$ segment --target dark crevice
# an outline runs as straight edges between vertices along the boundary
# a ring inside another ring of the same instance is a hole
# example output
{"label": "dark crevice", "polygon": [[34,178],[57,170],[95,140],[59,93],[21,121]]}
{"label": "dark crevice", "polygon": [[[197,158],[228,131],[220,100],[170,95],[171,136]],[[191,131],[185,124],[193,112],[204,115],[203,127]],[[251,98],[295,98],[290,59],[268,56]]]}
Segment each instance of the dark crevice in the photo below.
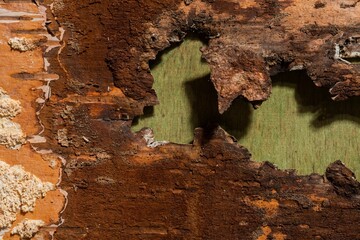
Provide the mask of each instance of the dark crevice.
{"label": "dark crevice", "polygon": [[360,0],[356,0],[358,1],[354,1],[354,3],[352,4],[341,3],[340,6],[342,8],[352,8],[356,7],[356,6],[360,1]]}
{"label": "dark crevice", "polygon": [[345,60],[351,63],[352,64],[360,64],[360,57],[352,57],[350,58],[342,58]]}
{"label": "dark crevice", "polygon": [[222,115],[218,112],[217,94],[211,81],[210,80],[210,75],[186,83],[186,92],[191,103],[192,128],[201,127],[206,131],[210,132],[218,126],[220,126],[237,138],[239,138],[247,133],[250,122],[251,105],[241,98],[234,100],[230,108]]}

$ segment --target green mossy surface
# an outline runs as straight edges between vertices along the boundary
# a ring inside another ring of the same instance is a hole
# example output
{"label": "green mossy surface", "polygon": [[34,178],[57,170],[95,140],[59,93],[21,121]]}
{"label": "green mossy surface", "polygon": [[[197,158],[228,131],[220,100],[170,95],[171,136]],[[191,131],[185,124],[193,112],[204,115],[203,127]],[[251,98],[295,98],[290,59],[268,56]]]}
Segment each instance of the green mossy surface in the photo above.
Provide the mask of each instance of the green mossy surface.
{"label": "green mossy surface", "polygon": [[325,89],[316,88],[304,72],[297,72],[282,74],[272,78],[273,86],[271,97],[255,111],[250,104],[238,99],[234,102],[229,110],[221,117],[217,110],[216,93],[209,78],[210,69],[206,63],[201,60],[201,54],[199,50],[204,44],[195,38],[188,38],[180,45],[170,49],[161,54],[153,65],[152,71],[155,81],[153,87],[157,93],[160,104],[152,108],[145,108],[145,114],[134,122],[133,131],[139,130],[143,127],[151,127],[154,131],[156,140],[167,140],[177,143],[190,143],[193,138],[193,130],[197,127],[211,128],[216,122],[229,133],[237,138],[240,144],[248,148],[252,154],[253,161],[269,161],[276,164],[280,169],[296,169],[299,174],[308,174],[315,172],[322,174],[330,163],[340,159],[360,177],[360,98],[354,98],[344,102],[333,102]]}

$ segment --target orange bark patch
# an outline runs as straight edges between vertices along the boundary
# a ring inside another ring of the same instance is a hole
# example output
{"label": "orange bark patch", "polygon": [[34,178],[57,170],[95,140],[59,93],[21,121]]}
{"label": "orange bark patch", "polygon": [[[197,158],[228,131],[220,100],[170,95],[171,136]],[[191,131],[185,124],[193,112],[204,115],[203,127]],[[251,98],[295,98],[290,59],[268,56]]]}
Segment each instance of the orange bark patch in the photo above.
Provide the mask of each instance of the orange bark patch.
{"label": "orange bark patch", "polygon": [[260,236],[256,239],[259,240],[264,240],[268,239],[268,236],[271,232],[272,231],[270,227],[268,226],[263,226],[265,227],[261,227],[262,231],[263,231],[263,235]]}
{"label": "orange bark patch", "polygon": [[[46,99],[45,95],[50,93],[46,80],[59,78],[54,74],[49,74],[45,71],[44,64],[44,50],[46,46],[46,40],[45,17],[38,7],[33,3],[29,2],[25,3],[17,3],[12,2],[4,4],[0,4],[3,18],[0,22],[0,49],[1,53],[0,60],[0,88],[4,89],[12,99],[20,101],[21,105],[21,112],[11,120],[20,125],[22,130],[27,137],[37,135],[43,129],[37,118],[37,113]],[[9,149],[0,145],[0,161],[6,162],[10,165],[21,165],[25,171],[34,175],[44,182],[49,182],[54,185],[59,183],[61,162],[57,155],[50,157],[36,152],[28,141],[18,150]],[[46,197],[37,200],[35,208],[33,212],[25,213],[18,213],[17,218],[12,227],[26,218],[44,221],[46,225],[59,223],[59,214],[65,203],[64,195],[58,189],[47,193]],[[23,38],[35,45],[34,48],[21,52],[13,48],[9,45],[9,39]],[[4,235],[4,239],[19,239],[19,236],[10,236],[9,232]],[[42,139],[39,135],[38,139]]]}
{"label": "orange bark patch", "polygon": [[273,238],[274,236],[275,240],[285,240],[287,236],[288,235],[282,234],[284,233],[276,232],[278,233],[273,233]]}
{"label": "orange bark patch", "polygon": [[266,216],[270,217],[274,216],[277,212],[279,207],[279,203],[277,200],[273,199],[269,200],[271,201],[262,200],[258,200],[252,201],[248,199],[250,198],[246,198],[245,201],[248,204],[264,210],[266,212]]}
{"label": "orange bark patch", "polygon": [[328,199],[326,198],[317,196],[312,194],[311,196],[310,194],[310,198],[314,205],[312,208],[314,211],[318,212],[322,210],[322,205],[324,201],[328,201]]}

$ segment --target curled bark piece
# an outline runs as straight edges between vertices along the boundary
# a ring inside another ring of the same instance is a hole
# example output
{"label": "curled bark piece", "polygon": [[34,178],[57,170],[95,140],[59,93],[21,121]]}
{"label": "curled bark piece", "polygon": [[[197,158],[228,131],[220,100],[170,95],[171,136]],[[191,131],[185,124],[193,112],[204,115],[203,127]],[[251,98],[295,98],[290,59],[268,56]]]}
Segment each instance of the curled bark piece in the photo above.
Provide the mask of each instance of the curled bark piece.
{"label": "curled bark piece", "polygon": [[335,191],[340,195],[346,196],[347,197],[351,197],[355,195],[358,195],[360,191],[360,185],[358,181],[356,180],[355,175],[350,169],[346,168],[344,164],[339,160],[330,165],[326,170],[326,178],[331,182],[334,187]]}
{"label": "curled bark piece", "polygon": [[220,114],[229,108],[233,100],[239,96],[241,96],[251,102],[260,102],[265,100],[269,97],[271,90],[271,82],[269,74],[267,70],[264,58],[256,52],[244,47],[234,45],[228,46],[225,44],[218,43],[217,45],[203,51],[204,57],[211,66],[211,78],[218,93],[218,101]]}

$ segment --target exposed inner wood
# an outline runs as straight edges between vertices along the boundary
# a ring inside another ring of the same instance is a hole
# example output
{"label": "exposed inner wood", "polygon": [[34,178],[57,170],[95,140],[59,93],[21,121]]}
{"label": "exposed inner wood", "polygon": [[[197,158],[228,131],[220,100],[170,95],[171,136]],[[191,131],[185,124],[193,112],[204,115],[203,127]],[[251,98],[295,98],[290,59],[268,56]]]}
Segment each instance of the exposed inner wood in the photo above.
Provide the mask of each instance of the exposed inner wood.
{"label": "exposed inner wood", "polygon": [[256,161],[270,161],[282,169],[296,169],[298,174],[323,173],[329,164],[340,159],[359,176],[360,170],[359,152],[360,130],[359,125],[360,121],[359,98],[353,98],[346,101],[336,102],[332,101],[327,90],[316,87],[303,70],[272,77],[273,87],[271,97],[255,111],[251,105],[240,99],[234,102],[230,108],[222,115],[217,112],[217,96],[209,75],[210,71],[201,59],[200,48],[205,46],[197,38],[186,38],[184,42],[159,55],[151,70],[154,80],[153,88],[156,92],[160,104],[153,107],[146,107],[145,114],[133,123],[132,131],[138,131],[145,126],[153,129],[156,140],[160,141],[164,140],[176,143],[191,143],[194,135],[193,129],[197,127],[210,127],[217,123],[237,139],[240,144],[248,148],[252,154],[252,159]]}
{"label": "exposed inner wood", "polygon": [[[358,239],[360,214],[359,184],[350,170],[339,161],[330,164],[323,174],[297,175],[293,171],[280,170],[270,163],[252,161],[249,150],[235,142],[233,137],[221,128],[214,126],[194,129],[193,144],[177,144],[157,142],[150,130],[145,129],[135,134],[131,130],[133,119],[143,114],[144,107],[158,104],[148,61],[154,60],[159,52],[181,41],[193,31],[209,43],[201,52],[211,69],[210,79],[215,88],[217,97],[215,105],[220,113],[225,112],[240,96],[256,107],[265,108],[280,100],[271,99],[272,78],[282,72],[303,70],[312,81],[300,79],[298,86],[308,88],[309,81],[329,93],[333,100],[343,100],[360,95],[359,64],[355,64],[359,46],[360,5],[351,1],[253,0],[196,0],[192,1],[168,0],[143,0],[135,1],[113,0],[46,0],[35,2],[46,6],[46,23],[39,28],[17,29],[12,34],[49,34],[60,40],[51,48],[38,53],[47,57],[47,73],[58,75],[58,80],[50,82],[51,95],[44,100],[39,118],[44,127],[43,136],[47,141],[33,143],[33,147],[42,150],[49,149],[63,160],[61,188],[68,193],[68,202],[61,216],[64,221],[54,235],[55,239],[294,239]],[[15,71],[9,75],[31,79],[41,76],[36,71]],[[28,99],[29,112],[35,112],[35,99]],[[1,19],[3,21],[25,21],[24,18]],[[343,142],[349,149],[350,134]],[[55,199],[53,203],[64,206],[63,200]],[[249,110],[249,115],[255,119],[256,114]],[[41,171],[35,164],[29,168]],[[328,146],[316,145],[326,151]],[[327,100],[324,105],[335,103]],[[23,124],[28,120],[19,118]],[[28,22],[33,16],[26,16]]]}
{"label": "exposed inner wood", "polygon": [[201,59],[201,55],[200,48],[205,46],[199,39],[194,37],[188,38],[182,43],[158,56],[154,63],[151,72],[155,79],[153,87],[157,94],[159,105],[149,107],[145,108],[146,113],[133,122],[133,131],[137,131],[144,127],[150,127],[154,130],[156,140],[165,140],[177,143],[191,143],[194,137],[194,129],[197,127],[205,127],[211,123],[215,124],[219,119],[219,114],[217,108],[217,97],[216,92],[210,80],[210,69],[207,63]]}

